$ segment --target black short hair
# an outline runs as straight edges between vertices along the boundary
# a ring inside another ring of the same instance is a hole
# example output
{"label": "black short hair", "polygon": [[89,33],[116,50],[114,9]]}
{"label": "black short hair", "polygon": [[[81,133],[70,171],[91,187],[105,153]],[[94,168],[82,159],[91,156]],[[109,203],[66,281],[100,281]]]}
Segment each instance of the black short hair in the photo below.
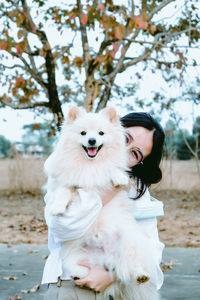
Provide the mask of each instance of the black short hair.
{"label": "black short hair", "polygon": [[139,164],[134,166],[129,173],[129,175],[136,178],[138,187],[138,193],[135,199],[137,199],[141,197],[149,186],[154,183],[158,183],[162,177],[162,172],[159,166],[162,156],[163,148],[165,137],[164,131],[161,126],[150,114],[142,112],[134,112],[128,114],[121,118],[121,124],[126,128],[130,127],[139,126],[143,127],[151,131],[153,130],[153,145],[151,153],[143,160],[143,164]]}

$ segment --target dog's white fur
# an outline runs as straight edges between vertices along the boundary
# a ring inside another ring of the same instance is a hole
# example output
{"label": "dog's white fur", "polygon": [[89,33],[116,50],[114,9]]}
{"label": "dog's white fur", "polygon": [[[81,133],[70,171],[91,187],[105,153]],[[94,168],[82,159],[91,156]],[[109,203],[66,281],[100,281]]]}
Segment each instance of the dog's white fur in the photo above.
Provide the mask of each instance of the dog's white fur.
{"label": "dog's white fur", "polygon": [[[54,200],[52,206],[51,213],[55,215],[63,213],[71,201],[76,201],[77,193],[73,188],[77,187],[81,188],[99,193],[112,187],[112,185],[117,186],[127,185],[129,180],[126,172],[127,168],[127,153],[124,140],[124,130],[121,125],[113,108],[108,108],[97,114],[93,113],[87,113],[77,108],[72,108],[69,113],[68,117],[62,128],[61,134],[54,152],[50,156],[45,163],[45,171],[48,176],[47,191],[53,195]],[[82,238],[76,240],[65,242],[61,249],[61,253],[64,272],[70,272],[72,278],[82,278],[88,274],[88,268],[76,264],[82,260],[87,260],[92,264],[98,264],[108,269],[112,275],[114,269],[117,280],[106,289],[104,293],[105,297],[112,294],[112,296],[121,295],[122,299],[131,300],[158,300],[159,298],[157,291],[151,281],[151,276],[155,263],[154,259],[156,255],[150,239],[143,234],[138,225],[131,215],[132,205],[133,201],[129,199],[125,190],[120,189],[117,195],[107,204],[102,209],[96,221]],[[95,158],[89,158],[82,146],[88,147],[88,138],[95,138],[97,146],[103,145]],[[86,135],[81,135],[82,130],[86,132]],[[98,134],[101,130],[105,133],[102,135]],[[142,278],[147,281],[141,284]]]}

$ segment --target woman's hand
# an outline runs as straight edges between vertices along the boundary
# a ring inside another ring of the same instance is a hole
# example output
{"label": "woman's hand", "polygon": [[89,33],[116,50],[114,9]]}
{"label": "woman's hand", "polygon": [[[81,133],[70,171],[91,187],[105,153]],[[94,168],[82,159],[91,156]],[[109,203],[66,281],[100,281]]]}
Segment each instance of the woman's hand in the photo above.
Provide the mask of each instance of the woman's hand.
{"label": "woman's hand", "polygon": [[75,280],[74,283],[79,286],[81,287],[84,286],[89,288],[97,292],[102,292],[111,284],[116,280],[116,276],[114,274],[112,279],[110,273],[100,266],[98,265],[92,265],[91,267],[87,261],[83,261],[78,264],[87,267],[89,270],[89,272],[87,276],[79,280]]}

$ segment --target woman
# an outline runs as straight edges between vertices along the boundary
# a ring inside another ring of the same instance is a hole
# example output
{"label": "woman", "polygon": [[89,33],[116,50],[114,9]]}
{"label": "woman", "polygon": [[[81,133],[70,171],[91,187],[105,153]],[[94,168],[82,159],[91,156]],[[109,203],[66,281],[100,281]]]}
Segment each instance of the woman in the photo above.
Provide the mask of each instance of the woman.
{"label": "woman", "polygon": [[[114,190],[105,194],[101,199],[80,190],[79,193],[79,199],[72,209],[68,208],[65,214],[61,216],[50,216],[48,209],[48,193],[45,198],[46,203],[45,212],[46,221],[49,228],[49,245],[50,255],[45,266],[42,283],[50,283],[48,292],[45,299],[55,300],[56,299],[83,299],[87,300],[92,299],[103,299],[102,293],[116,278],[110,276],[109,272],[97,265],[90,266],[87,261],[81,262],[79,264],[88,267],[89,271],[88,275],[83,279],[72,282],[70,278],[62,275],[62,270],[60,254],[60,246],[63,241],[75,239],[81,237],[94,222],[101,208],[101,200],[104,205],[114,197],[118,190]],[[161,159],[164,141],[164,133],[159,123],[148,114],[144,113],[130,113],[121,119],[122,124],[126,129],[126,141],[128,153],[128,165],[131,169],[130,173],[131,181],[131,186],[129,192],[129,196],[134,200],[134,216],[140,225],[141,230],[153,240],[157,249],[157,265],[155,266],[154,283],[158,290],[161,286],[163,281],[163,276],[159,266],[162,254],[163,244],[159,242],[156,217],[163,214],[162,202],[151,198],[148,189],[151,184],[159,182],[162,178],[162,174],[159,166]]]}

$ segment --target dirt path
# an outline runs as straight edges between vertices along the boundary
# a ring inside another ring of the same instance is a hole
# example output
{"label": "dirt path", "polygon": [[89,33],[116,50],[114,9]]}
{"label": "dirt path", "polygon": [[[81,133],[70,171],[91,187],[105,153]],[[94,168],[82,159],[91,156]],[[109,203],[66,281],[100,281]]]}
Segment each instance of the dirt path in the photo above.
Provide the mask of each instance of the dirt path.
{"label": "dirt path", "polygon": [[200,191],[195,191],[191,193],[187,193],[182,191],[166,191],[155,192],[155,195],[157,198],[163,201],[164,205],[165,216],[158,218],[158,223],[159,233],[160,239],[164,242],[166,246],[171,247],[177,246],[182,247],[200,247]]}
{"label": "dirt path", "polygon": [[[47,243],[47,228],[43,216],[44,204],[42,195],[31,193],[17,194],[3,193],[0,194],[0,243],[12,244],[23,243],[33,243],[42,244]],[[200,213],[200,192],[189,193],[177,191],[162,191],[152,192],[152,195],[164,202],[165,216],[158,218],[158,224],[160,239],[168,247],[172,246],[187,247],[200,247],[200,238],[199,231],[200,223],[199,219]]]}

